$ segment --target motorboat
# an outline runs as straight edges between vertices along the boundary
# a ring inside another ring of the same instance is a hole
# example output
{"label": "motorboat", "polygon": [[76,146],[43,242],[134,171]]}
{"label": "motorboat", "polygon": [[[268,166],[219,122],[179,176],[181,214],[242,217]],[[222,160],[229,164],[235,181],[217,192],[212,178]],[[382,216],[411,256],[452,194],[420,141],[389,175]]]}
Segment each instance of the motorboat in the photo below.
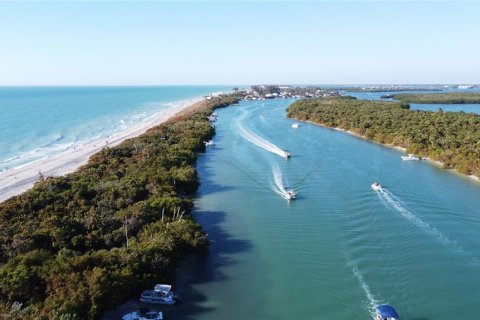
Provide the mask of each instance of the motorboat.
{"label": "motorboat", "polygon": [[285,188],[283,195],[285,199],[289,200],[293,200],[296,199],[296,193],[293,189],[289,188]]}
{"label": "motorboat", "polygon": [[287,159],[291,157],[291,153],[286,151],[284,151],[282,156]]}
{"label": "motorboat", "polygon": [[209,117],[208,115],[208,119],[210,122],[214,122],[217,121],[218,115],[217,113],[212,113]]}
{"label": "motorboat", "polygon": [[154,290],[146,290],[142,292],[140,299],[141,302],[153,304],[159,304],[172,305],[176,303],[177,299],[174,295],[171,285],[165,284],[158,284],[154,286]]}
{"label": "motorboat", "polygon": [[209,146],[214,144],[212,140],[208,140],[210,141],[206,141],[204,142],[205,146]]}
{"label": "motorboat", "polygon": [[378,305],[374,308],[376,309],[375,320],[397,320],[400,318],[395,309],[390,305],[386,304],[381,304],[383,305]]}
{"label": "motorboat", "polygon": [[298,128],[301,126],[297,123],[294,123],[290,126],[293,128]]}
{"label": "motorboat", "polygon": [[154,311],[142,308],[141,308],[137,311],[135,311],[127,314],[122,317],[122,320],[163,320],[163,313],[160,311]]}
{"label": "motorboat", "polygon": [[377,182],[374,182],[371,186],[373,190],[378,191],[379,191],[383,190],[381,184]]}
{"label": "motorboat", "polygon": [[416,156],[413,154],[409,154],[406,156],[401,156],[402,160],[407,161],[417,160],[421,160],[421,158]]}

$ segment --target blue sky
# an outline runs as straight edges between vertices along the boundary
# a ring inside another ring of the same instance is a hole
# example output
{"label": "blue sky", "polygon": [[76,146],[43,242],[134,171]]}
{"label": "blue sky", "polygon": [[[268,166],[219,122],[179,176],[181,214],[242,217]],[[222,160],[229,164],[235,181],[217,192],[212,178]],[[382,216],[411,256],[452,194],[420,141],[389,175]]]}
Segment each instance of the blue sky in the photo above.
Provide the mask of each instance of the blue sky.
{"label": "blue sky", "polygon": [[274,2],[202,2],[0,2],[0,85],[102,85],[221,84],[286,83],[297,84],[430,83],[480,83],[480,2]]}

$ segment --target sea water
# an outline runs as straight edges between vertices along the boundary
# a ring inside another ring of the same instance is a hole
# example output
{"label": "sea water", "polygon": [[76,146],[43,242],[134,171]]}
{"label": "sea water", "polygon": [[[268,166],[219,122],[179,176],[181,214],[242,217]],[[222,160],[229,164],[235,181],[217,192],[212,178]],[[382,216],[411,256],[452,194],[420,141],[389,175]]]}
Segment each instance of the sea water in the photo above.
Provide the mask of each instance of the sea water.
{"label": "sea water", "polygon": [[159,87],[0,87],[0,171],[11,169],[74,147],[88,141],[105,137],[117,132],[127,129],[131,126],[147,119],[156,113],[169,108],[176,108],[192,99],[198,98],[213,92],[230,90],[230,87],[220,86],[163,86]]}

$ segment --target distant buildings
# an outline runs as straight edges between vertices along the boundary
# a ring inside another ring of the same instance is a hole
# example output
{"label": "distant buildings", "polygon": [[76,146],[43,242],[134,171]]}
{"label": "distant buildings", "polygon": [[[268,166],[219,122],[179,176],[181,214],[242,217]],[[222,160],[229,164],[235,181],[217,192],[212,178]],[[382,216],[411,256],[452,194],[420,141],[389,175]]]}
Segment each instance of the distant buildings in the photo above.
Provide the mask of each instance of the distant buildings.
{"label": "distant buildings", "polygon": [[247,100],[272,99],[280,98],[284,99],[289,98],[299,99],[304,98],[316,98],[336,96],[340,96],[338,90],[325,89],[318,87],[302,87],[280,86],[275,86],[272,85],[268,86],[253,86],[249,89],[245,91],[245,95],[242,99]]}
{"label": "distant buildings", "polygon": [[319,87],[297,87],[287,86],[265,85],[255,85],[257,86],[252,86],[248,89],[240,89],[236,88],[229,92],[216,92],[203,97],[208,100],[230,94],[234,94],[243,100],[254,100],[277,99],[288,99],[316,98],[340,96],[339,90],[327,89]]}

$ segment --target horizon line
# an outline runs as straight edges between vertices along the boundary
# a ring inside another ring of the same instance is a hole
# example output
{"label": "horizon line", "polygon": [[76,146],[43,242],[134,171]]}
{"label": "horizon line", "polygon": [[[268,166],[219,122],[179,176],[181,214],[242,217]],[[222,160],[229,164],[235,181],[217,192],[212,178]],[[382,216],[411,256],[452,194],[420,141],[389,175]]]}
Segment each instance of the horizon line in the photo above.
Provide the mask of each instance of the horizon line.
{"label": "horizon line", "polygon": [[261,85],[273,85],[304,86],[334,86],[332,85],[341,86],[404,86],[408,85],[413,86],[429,86],[462,85],[480,85],[480,83],[460,82],[454,82],[450,83],[266,83],[244,84],[0,84],[0,87],[138,87],[181,86],[199,86],[197,87],[206,86],[231,86],[235,87]]}

